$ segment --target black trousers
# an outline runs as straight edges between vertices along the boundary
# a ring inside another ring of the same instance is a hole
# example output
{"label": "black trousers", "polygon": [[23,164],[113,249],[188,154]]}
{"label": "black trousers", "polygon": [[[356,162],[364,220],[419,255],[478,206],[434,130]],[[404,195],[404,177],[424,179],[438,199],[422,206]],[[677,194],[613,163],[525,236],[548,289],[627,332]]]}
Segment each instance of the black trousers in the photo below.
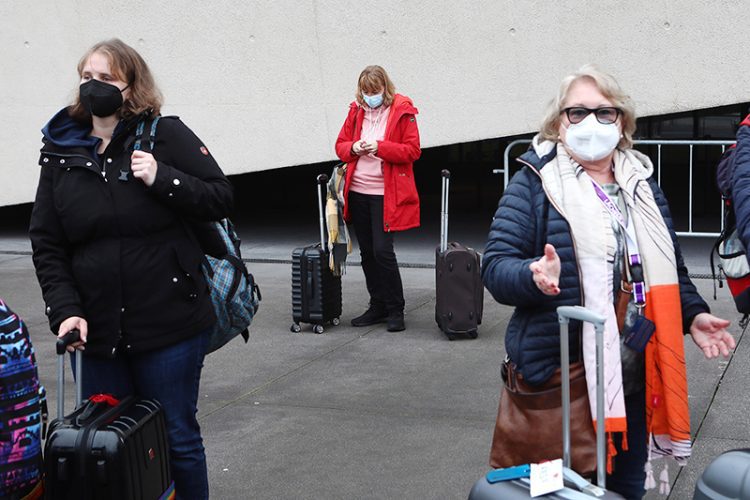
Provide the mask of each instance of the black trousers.
{"label": "black trousers", "polygon": [[362,267],[365,275],[367,289],[369,293],[371,306],[384,308],[389,312],[403,312],[405,303],[404,299],[402,282],[393,245],[393,233],[383,231],[383,196],[373,195],[368,195],[350,191],[348,196],[349,210],[354,230],[360,249]]}

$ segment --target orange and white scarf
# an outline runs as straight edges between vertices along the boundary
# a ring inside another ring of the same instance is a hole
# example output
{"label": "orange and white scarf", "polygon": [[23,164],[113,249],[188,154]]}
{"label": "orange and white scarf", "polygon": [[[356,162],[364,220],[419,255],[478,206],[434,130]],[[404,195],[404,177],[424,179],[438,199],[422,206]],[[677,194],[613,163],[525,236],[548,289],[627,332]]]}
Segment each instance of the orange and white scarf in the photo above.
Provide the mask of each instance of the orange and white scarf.
{"label": "orange and white scarf", "polygon": [[[669,455],[681,462],[690,456],[691,448],[686,371],[683,342],[681,306],[675,252],[671,236],[647,180],[653,172],[651,160],[635,150],[617,151],[614,157],[614,175],[628,210],[629,221],[634,226],[646,284],[646,300],[645,315],[657,326],[645,351],[645,365],[647,430],[652,437],[649,444],[651,454]],[[627,432],[626,424],[619,337],[610,277],[612,270],[608,266],[608,234],[612,233],[610,216],[603,211],[590,179],[559,143],[538,143],[535,137],[534,146],[538,152],[551,151],[552,146],[557,148],[557,156],[540,170],[544,187],[550,200],[570,225],[582,282],[584,305],[605,317],[605,429],[609,435],[608,470],[616,450],[611,443],[611,432]],[[594,330],[592,325],[584,323],[583,334],[584,361],[592,416],[596,416],[596,382]]]}

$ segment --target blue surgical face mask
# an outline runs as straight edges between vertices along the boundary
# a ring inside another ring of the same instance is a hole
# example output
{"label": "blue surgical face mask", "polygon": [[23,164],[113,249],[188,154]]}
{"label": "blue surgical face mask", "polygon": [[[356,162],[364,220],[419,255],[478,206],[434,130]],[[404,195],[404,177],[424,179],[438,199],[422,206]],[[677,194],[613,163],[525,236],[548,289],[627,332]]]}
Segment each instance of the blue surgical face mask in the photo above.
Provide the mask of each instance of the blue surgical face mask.
{"label": "blue surgical face mask", "polygon": [[364,94],[362,95],[363,99],[368,106],[373,109],[378,107],[382,105],[383,101],[383,93],[370,96]]}

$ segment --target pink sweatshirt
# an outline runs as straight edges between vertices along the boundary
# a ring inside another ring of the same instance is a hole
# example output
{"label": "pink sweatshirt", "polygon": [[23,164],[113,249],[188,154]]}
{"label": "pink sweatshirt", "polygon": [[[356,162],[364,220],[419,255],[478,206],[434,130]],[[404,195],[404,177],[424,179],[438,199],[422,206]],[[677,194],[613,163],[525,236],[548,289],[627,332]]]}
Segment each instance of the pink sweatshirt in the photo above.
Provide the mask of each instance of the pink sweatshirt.
{"label": "pink sweatshirt", "polygon": [[[384,195],[384,182],[381,159],[371,154],[360,156],[352,176],[350,190],[363,194],[372,195]],[[383,140],[389,113],[390,107],[381,106],[375,109],[364,106],[365,113],[362,128],[361,139],[369,143]]]}

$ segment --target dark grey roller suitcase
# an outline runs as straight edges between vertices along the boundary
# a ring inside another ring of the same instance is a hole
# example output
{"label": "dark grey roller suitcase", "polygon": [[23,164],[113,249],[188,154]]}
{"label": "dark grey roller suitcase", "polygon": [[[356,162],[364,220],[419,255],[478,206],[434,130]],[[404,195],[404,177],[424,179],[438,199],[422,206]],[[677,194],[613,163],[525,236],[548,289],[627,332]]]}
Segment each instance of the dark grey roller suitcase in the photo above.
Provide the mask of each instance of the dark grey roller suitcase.
{"label": "dark grey roller suitcase", "polygon": [[[538,498],[590,500],[596,498],[607,500],[622,499],[620,495],[607,491],[605,487],[606,475],[606,456],[604,422],[604,387],[602,382],[604,378],[603,353],[603,339],[605,318],[579,306],[562,306],[557,309],[560,325],[561,360],[562,378],[563,433],[563,459],[565,488]],[[597,383],[597,487],[568,468],[570,464],[570,408],[568,323],[570,319],[594,323],[596,333]],[[485,475],[475,483],[469,495],[469,500],[506,500],[530,498],[530,483],[528,478],[490,483]]]}
{"label": "dark grey roller suitcase", "polygon": [[[58,417],[51,423],[44,450],[45,477],[45,499],[122,500],[149,500],[170,498],[174,488],[170,473],[168,440],[164,415],[159,402],[130,396],[120,401],[99,402],[94,398],[81,402],[81,351],[76,351],[76,408],[71,414],[64,416],[64,371],[65,341],[58,341]],[[67,342],[77,338],[71,335]]]}
{"label": "dark grey roller suitcase", "polygon": [[693,500],[720,500],[727,499],[750,500],[750,449],[738,449],[723,453],[714,459],[706,468],[696,484]]}
{"label": "dark grey roller suitcase", "polygon": [[483,310],[484,289],[480,274],[480,256],[475,250],[454,242],[448,242],[448,204],[450,171],[442,170],[442,181],[441,234],[440,244],[436,249],[436,294],[435,317],[437,324],[451,341],[457,334],[465,334],[472,338],[476,338],[478,334],[478,327],[481,323]]}
{"label": "dark grey roller suitcase", "polygon": [[335,326],[339,324],[342,307],[342,297],[341,276],[334,276],[329,266],[329,253],[327,249],[324,222],[323,202],[320,189],[327,184],[328,178],[324,173],[317,177],[317,192],[320,221],[320,243],[294,249],[292,253],[292,297],[293,323],[290,329],[295,333],[299,333],[301,329],[300,323],[311,323],[315,333],[324,333],[324,324],[329,323]]}

